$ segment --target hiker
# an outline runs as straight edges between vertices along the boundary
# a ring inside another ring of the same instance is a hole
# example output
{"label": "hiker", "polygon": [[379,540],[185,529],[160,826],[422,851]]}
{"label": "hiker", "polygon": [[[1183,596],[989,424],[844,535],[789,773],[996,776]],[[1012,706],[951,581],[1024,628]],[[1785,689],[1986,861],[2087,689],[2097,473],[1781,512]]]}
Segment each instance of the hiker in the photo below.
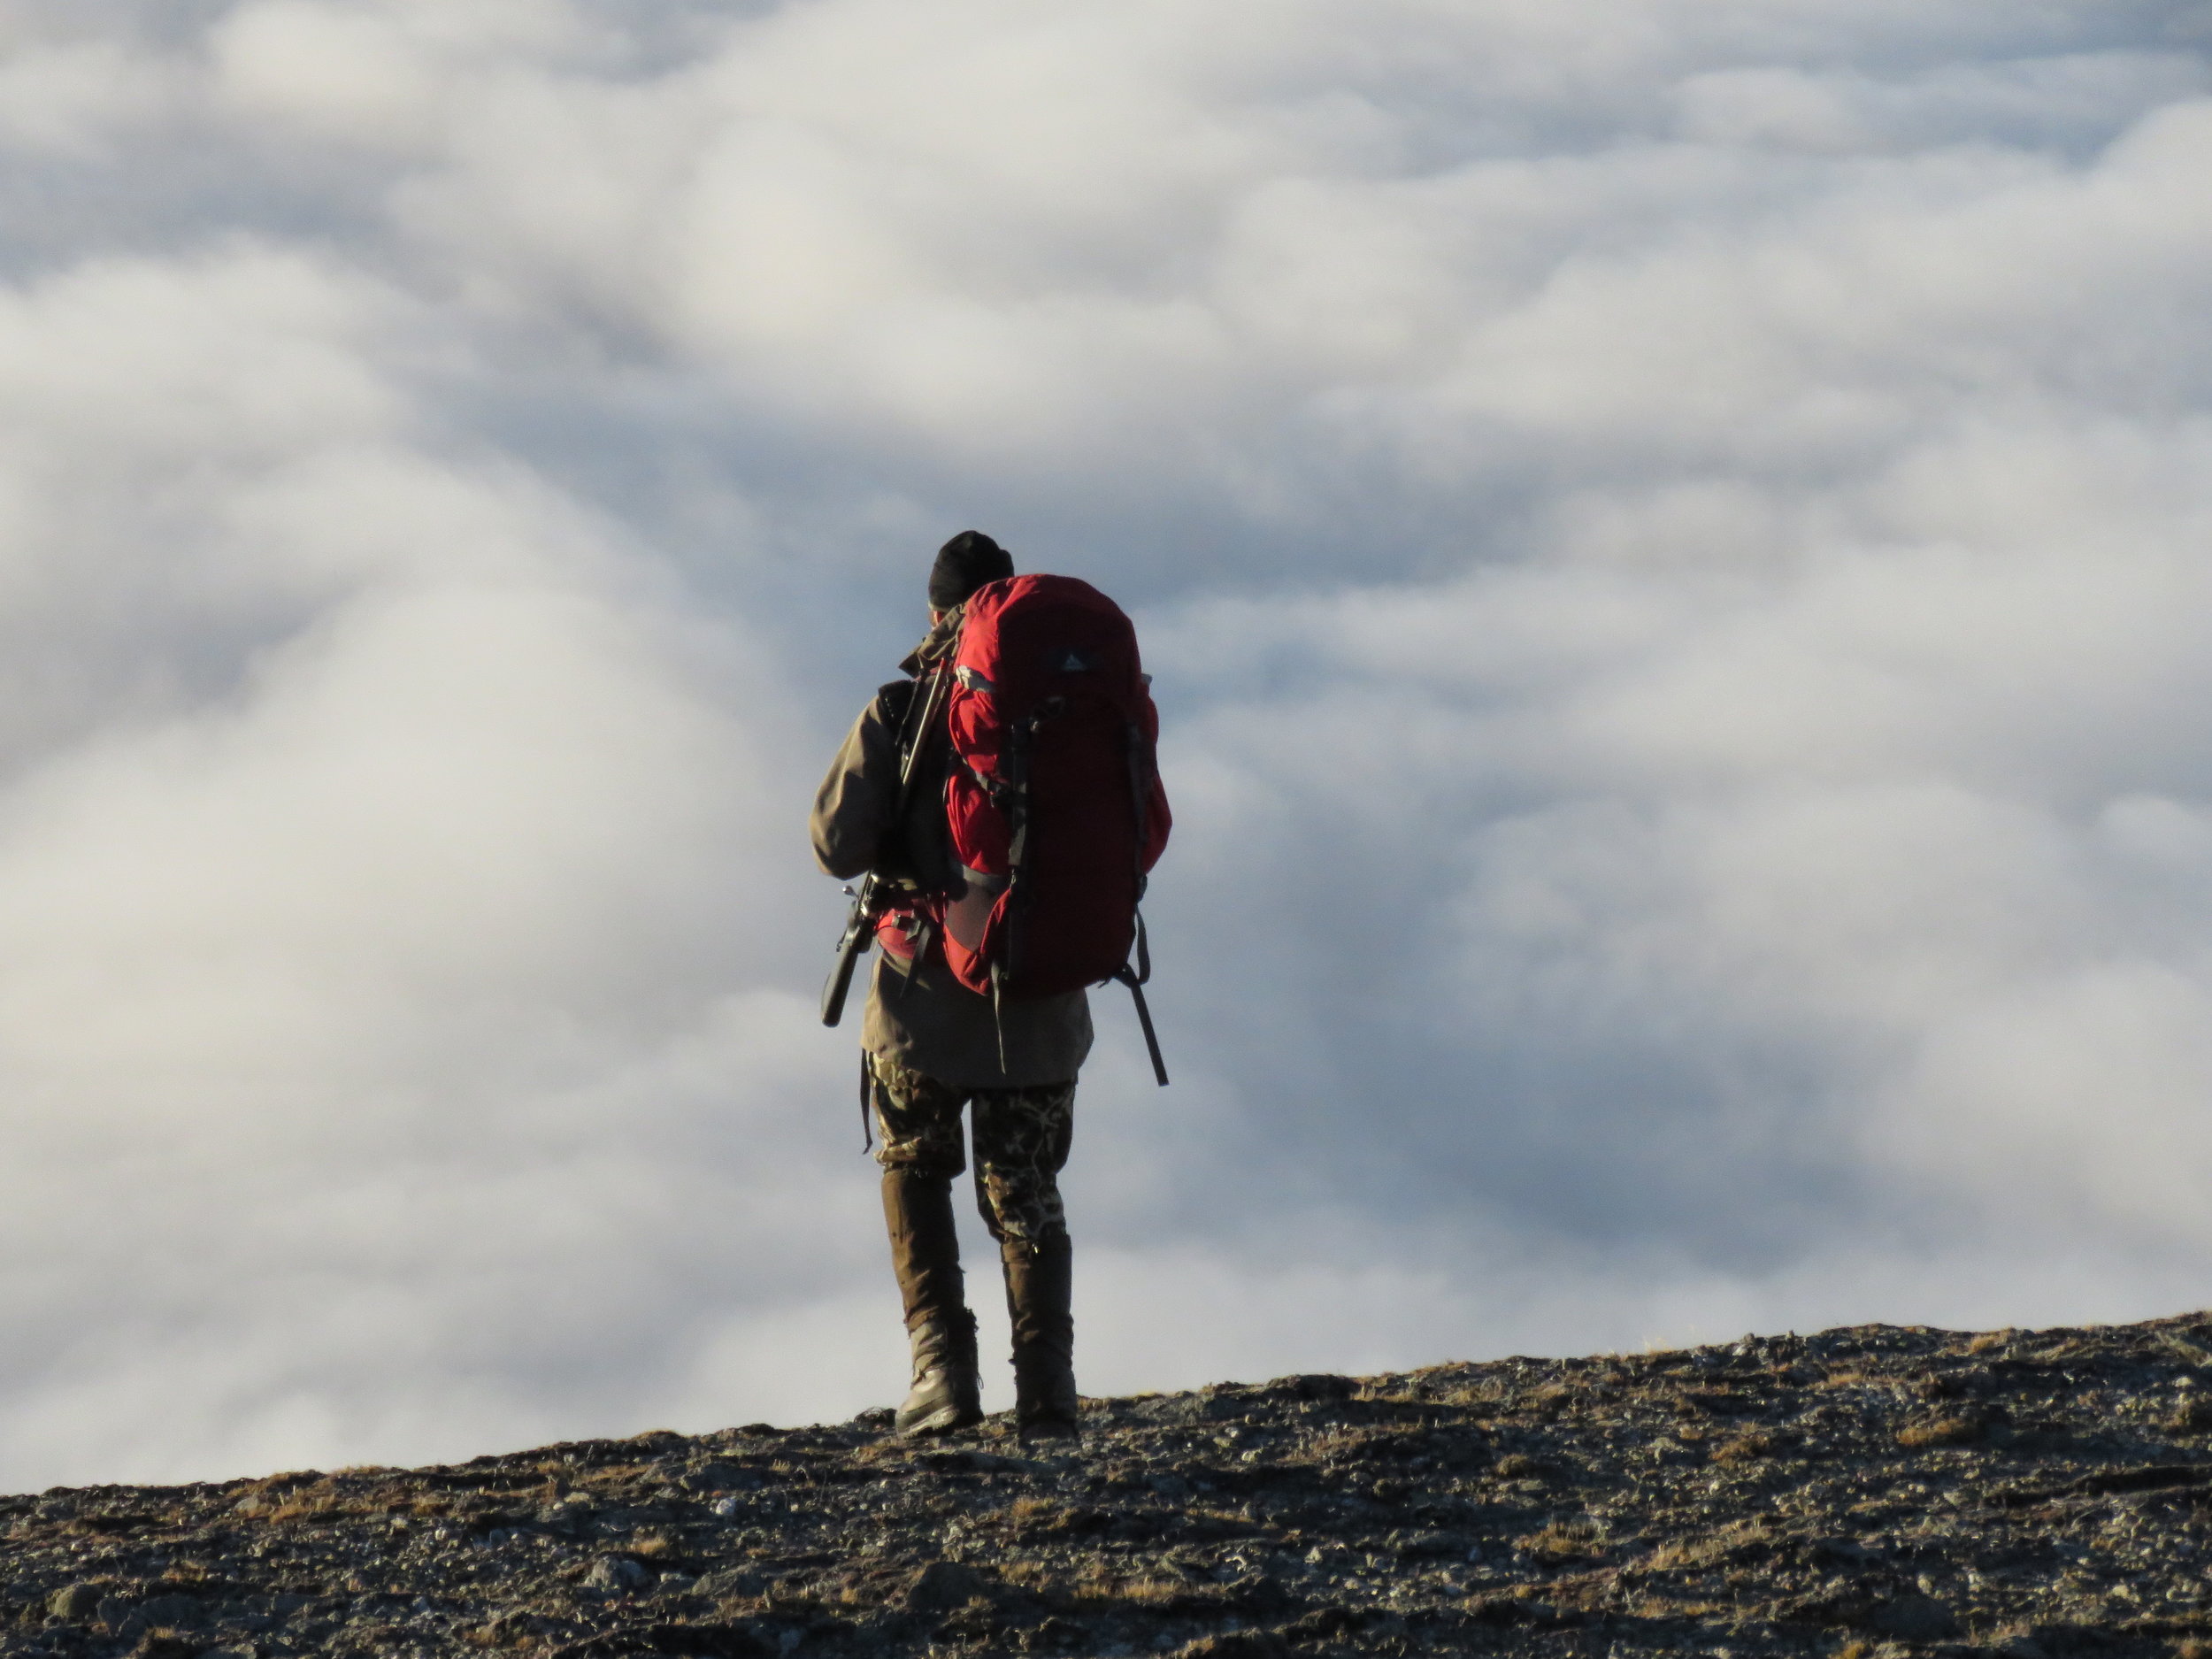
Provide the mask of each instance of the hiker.
{"label": "hiker", "polygon": [[[826,873],[847,879],[866,873],[823,1016],[836,1024],[853,964],[872,941],[883,946],[871,979],[862,1029],[864,1122],[877,1141],[883,1206],[912,1350],[912,1388],[894,1420],[902,1435],[945,1433],[981,1421],[975,1321],[964,1301],[950,1188],[965,1166],[961,1113],[970,1108],[978,1205],[1000,1255],[1011,1327],[1018,1428],[1025,1439],[1075,1437],[1079,1409],[1072,1364],[1070,1240],[1056,1179],[1069,1154],[1077,1075],[1094,1041],[1085,985],[1119,977],[1142,999],[1128,954],[1144,955],[1134,906],[1170,824],[1151,756],[1157,725],[1125,617],[1088,585],[1059,576],[1014,577],[1011,557],[990,536],[967,530],[944,543],[929,573],[930,632],[859,716],[817,795],[810,826],[816,856]],[[1033,757],[1046,765],[1031,790],[1025,768]]]}

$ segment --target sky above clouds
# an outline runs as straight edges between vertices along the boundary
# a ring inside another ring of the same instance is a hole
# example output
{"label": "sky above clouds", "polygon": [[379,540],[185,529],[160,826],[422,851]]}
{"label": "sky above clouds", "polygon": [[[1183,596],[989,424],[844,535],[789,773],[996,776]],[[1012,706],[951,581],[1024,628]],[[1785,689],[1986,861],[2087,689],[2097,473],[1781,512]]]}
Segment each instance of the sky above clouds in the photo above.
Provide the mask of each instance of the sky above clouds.
{"label": "sky above clouds", "polygon": [[903,1348],[855,1103],[853,1037],[813,1015],[843,902],[806,854],[805,805],[844,725],[917,634],[931,550],[970,525],[1125,602],[1156,679],[1178,832],[1149,904],[1171,1089],[1153,1089],[1127,1006],[1102,994],[1070,1176],[1087,1390],[1701,1340],[1872,1318],[1972,1325],[2129,1318],[2203,1305],[2212,1264],[2212,24],[2200,6],[2138,0],[0,0],[0,1485],[160,1478],[460,1456],[568,1435],[838,1417],[901,1392]]}

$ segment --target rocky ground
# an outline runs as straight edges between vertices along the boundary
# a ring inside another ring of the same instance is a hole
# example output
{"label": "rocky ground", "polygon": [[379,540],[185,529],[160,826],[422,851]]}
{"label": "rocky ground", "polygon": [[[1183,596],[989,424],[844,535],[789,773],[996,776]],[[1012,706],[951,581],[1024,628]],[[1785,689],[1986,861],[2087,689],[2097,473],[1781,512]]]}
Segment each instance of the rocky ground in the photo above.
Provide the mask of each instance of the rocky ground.
{"label": "rocky ground", "polygon": [[1001,1422],[944,1443],[902,1443],[876,1412],[848,1425],[572,1443],[426,1470],[358,1469],[168,1488],[97,1487],[1,1501],[0,1654],[29,1655],[529,1655],[534,1656],[1009,1654],[1240,1655],[1460,1653],[1627,1655],[2156,1655],[2211,1659],[2212,1315],[2131,1326],[1981,1334],[1871,1326],[1689,1350],[1555,1361],[1516,1359],[1357,1379],[1325,1375],[1089,1403],[1079,1451],[1025,1451]]}

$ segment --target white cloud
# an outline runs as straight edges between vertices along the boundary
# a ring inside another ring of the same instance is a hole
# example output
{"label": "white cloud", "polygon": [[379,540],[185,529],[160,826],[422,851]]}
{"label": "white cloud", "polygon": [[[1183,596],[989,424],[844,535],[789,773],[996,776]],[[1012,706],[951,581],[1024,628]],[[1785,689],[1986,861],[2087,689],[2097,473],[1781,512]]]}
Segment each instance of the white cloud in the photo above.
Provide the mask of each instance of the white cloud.
{"label": "white cloud", "polygon": [[95,39],[35,42],[17,50],[0,73],[0,128],[13,143],[30,150],[80,157],[100,155],[111,134],[157,125],[176,97],[176,77],[157,60],[116,42]]}
{"label": "white cloud", "polygon": [[1156,1000],[1178,1085],[1153,1093],[1125,1010],[1105,998],[1073,1170],[1087,1382],[1116,1388],[1882,1317],[1987,1323],[2135,1316],[2194,1297],[2205,1265],[2212,764],[2196,734],[2206,692],[2208,42],[2166,4],[1291,4],[618,6],[555,0],[218,0],[0,11],[0,1048],[3,1479],[27,1483],[464,1454],[561,1433],[841,1414],[896,1392],[898,1338],[854,1115],[850,1039],[811,1020],[836,897],[807,867],[798,821],[834,734],[910,640],[930,546],[972,523],[1136,608],[1166,706],[1179,838],[1156,885]]}

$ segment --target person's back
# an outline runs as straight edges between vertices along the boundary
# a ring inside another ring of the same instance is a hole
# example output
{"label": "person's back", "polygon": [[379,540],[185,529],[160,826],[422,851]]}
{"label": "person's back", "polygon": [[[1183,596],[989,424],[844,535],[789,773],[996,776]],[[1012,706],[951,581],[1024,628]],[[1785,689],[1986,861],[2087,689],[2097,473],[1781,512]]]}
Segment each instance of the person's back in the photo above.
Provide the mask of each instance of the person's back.
{"label": "person's back", "polygon": [[[981,1420],[974,1319],[964,1303],[950,1188],[965,1166],[961,1114],[972,1107],[978,1205],[1000,1250],[1012,1331],[1018,1422],[1025,1434],[1073,1435],[1079,1408],[1073,1375],[1070,1241],[1056,1178],[1069,1154],[1076,1076],[1092,1045],[1092,1025],[1085,990],[1016,996],[985,995],[963,984],[947,962],[944,936],[948,908],[989,879],[956,859],[945,810],[949,773],[974,768],[949,741],[941,720],[919,718],[941,705],[970,596],[1013,575],[1011,559],[987,536],[966,531],[941,549],[930,577],[931,632],[903,665],[910,678],[882,687],[856,723],[817,795],[811,826],[817,860],[828,874],[849,879],[872,871],[879,895],[875,936],[883,948],[872,978],[862,1034],[864,1103],[878,1138],[885,1213],[913,1353],[913,1389],[896,1416],[901,1433],[941,1432]],[[1156,815],[1141,857],[1147,868],[1167,832],[1166,803],[1153,778],[1140,798]]]}

